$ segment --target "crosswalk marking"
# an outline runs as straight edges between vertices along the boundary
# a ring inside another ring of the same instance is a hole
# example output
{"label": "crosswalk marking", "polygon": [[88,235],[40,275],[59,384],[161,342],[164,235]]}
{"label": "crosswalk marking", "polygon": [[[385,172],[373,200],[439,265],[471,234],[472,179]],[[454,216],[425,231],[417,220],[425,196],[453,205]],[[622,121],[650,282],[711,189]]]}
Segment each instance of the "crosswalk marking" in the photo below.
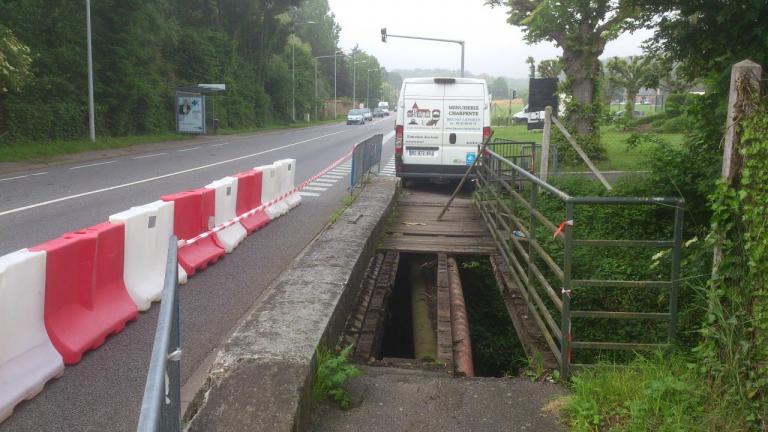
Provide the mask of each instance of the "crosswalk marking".
{"label": "crosswalk marking", "polygon": [[319,191],[323,192],[328,190],[328,188],[326,187],[317,187],[307,186],[302,189],[304,190],[315,191]]}
{"label": "crosswalk marking", "polygon": [[298,195],[306,197],[319,197],[320,195],[319,193],[309,192],[300,191],[299,193],[298,191]]}

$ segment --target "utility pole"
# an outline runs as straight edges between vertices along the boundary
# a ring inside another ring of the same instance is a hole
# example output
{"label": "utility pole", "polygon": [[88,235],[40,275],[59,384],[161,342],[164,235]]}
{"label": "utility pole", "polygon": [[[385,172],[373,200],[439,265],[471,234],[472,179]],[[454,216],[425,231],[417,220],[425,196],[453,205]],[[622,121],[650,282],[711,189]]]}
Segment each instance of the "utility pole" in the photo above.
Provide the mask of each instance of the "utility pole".
{"label": "utility pole", "polygon": [[87,57],[88,79],[88,93],[89,115],[89,130],[91,142],[95,143],[96,139],[95,132],[94,96],[93,72],[92,55],[92,36],[91,23],[90,0],[86,0],[87,40]]}
{"label": "utility pole", "polygon": [[362,60],[358,62],[355,61],[353,55],[353,108],[357,108],[356,105],[356,64],[360,64],[367,63],[367,61],[366,60]]}
{"label": "utility pole", "polygon": [[334,121],[335,121],[338,115],[337,114],[337,107],[338,103],[337,98],[337,63],[336,58],[340,52],[343,56],[343,51],[338,51],[336,52],[335,52],[333,58],[334,56]]}
{"label": "utility pole", "polygon": [[370,77],[369,73],[372,71],[378,71],[378,69],[368,69],[367,72],[367,83],[366,100],[368,108],[372,107],[371,106],[370,101]]}
{"label": "utility pole", "polygon": [[[294,122],[296,121],[295,100],[295,41],[291,41],[292,53],[292,70],[291,68],[292,76],[292,121]],[[296,35],[295,34],[297,24],[298,25],[315,24],[314,20],[301,23],[293,23],[293,30],[292,34]],[[295,13],[294,15],[294,21],[295,19]]]}
{"label": "utility pole", "polygon": [[421,37],[413,36],[398,35],[388,34],[386,28],[381,28],[381,38],[382,42],[386,43],[388,37],[402,38],[411,39],[433,41],[440,42],[455,43],[461,45],[461,63],[460,76],[464,77],[465,49],[465,41],[463,40],[444,39],[438,38]]}

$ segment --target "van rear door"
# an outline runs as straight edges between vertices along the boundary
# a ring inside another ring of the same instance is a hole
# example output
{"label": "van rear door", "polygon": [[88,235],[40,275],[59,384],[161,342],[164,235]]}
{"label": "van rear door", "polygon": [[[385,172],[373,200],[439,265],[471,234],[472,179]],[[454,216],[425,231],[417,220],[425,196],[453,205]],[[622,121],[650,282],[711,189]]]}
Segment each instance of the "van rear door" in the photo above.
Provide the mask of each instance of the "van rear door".
{"label": "van rear door", "polygon": [[437,167],[441,165],[443,140],[441,115],[443,107],[444,86],[434,83],[406,83],[404,90],[403,137],[403,163],[407,165],[431,165]]}
{"label": "van rear door", "polygon": [[455,83],[444,85],[444,117],[442,163],[445,167],[445,172],[449,174],[465,173],[467,166],[471,165],[476,157],[478,146],[482,144],[485,109],[486,90],[484,83]]}

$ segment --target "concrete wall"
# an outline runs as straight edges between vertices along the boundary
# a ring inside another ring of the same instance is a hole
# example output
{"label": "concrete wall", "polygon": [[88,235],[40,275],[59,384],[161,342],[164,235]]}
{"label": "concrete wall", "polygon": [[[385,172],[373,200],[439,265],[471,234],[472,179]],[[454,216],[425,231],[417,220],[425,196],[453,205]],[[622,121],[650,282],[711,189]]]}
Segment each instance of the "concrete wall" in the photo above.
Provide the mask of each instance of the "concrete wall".
{"label": "concrete wall", "polygon": [[190,431],[299,431],[306,430],[312,406],[311,393],[316,349],[320,344],[333,345],[340,335],[355,298],[368,263],[374,252],[388,213],[396,195],[397,180],[390,177],[378,177],[368,184],[357,199],[334,224],[324,230],[270,286],[263,300],[234,332],[212,366],[206,381],[187,411]]}

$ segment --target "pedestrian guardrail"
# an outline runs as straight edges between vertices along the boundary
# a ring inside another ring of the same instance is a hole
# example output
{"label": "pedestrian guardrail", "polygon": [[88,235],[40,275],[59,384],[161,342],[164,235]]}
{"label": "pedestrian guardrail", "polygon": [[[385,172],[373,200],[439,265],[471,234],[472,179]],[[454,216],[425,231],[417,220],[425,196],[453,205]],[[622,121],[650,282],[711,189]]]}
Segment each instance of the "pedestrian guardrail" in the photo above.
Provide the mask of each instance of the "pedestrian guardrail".
{"label": "pedestrian guardrail", "polygon": [[180,338],[180,323],[177,274],[177,240],[175,236],[171,236],[167,255],[165,279],[151,359],[142,403],[137,431],[142,432],[171,431],[176,432],[180,430],[181,399],[180,364],[181,353]]}
{"label": "pedestrian guardrail", "polygon": [[[684,200],[675,198],[611,197],[573,197],[540,179],[492,148],[483,155],[482,163],[478,165],[478,183],[475,200],[510,270],[510,276],[526,301],[531,315],[559,364],[561,377],[567,378],[571,369],[587,365],[573,362],[572,350],[653,350],[670,348],[675,340]],[[574,276],[574,255],[579,248],[654,248],[671,254],[668,278],[665,267],[658,271],[658,280],[628,280],[580,279]],[[576,238],[575,233],[583,233],[590,224],[607,224],[610,220],[573,219],[577,207],[590,205],[611,206],[654,206],[659,216],[658,224],[671,224],[672,239],[599,239]],[[657,289],[667,302],[666,310],[590,310],[577,303],[574,309],[571,304],[589,289],[606,289],[606,299],[620,295],[631,296],[631,290]],[[620,321],[655,323],[650,335],[665,343],[650,343],[634,340],[617,332],[605,340],[589,340],[591,335],[578,332],[580,320],[600,320],[606,327]],[[540,194],[547,194],[557,199],[548,199],[548,209],[538,205]],[[553,222],[546,215],[564,215],[563,222]],[[559,200],[563,206],[553,211],[552,206]]]}
{"label": "pedestrian guardrail", "polygon": [[378,173],[380,169],[380,163],[382,151],[383,134],[376,134],[359,143],[356,144],[353,151],[351,172],[350,177],[350,182],[351,190],[359,186],[367,174],[371,172]]}
{"label": "pedestrian guardrail", "polygon": [[[498,138],[494,138],[493,142],[488,144],[489,150],[493,151],[499,155],[509,160],[516,165],[532,173],[537,172],[540,162],[542,145],[531,141],[520,141]],[[550,144],[549,171],[551,175],[555,175],[559,174],[558,165],[558,154],[556,145]]]}

